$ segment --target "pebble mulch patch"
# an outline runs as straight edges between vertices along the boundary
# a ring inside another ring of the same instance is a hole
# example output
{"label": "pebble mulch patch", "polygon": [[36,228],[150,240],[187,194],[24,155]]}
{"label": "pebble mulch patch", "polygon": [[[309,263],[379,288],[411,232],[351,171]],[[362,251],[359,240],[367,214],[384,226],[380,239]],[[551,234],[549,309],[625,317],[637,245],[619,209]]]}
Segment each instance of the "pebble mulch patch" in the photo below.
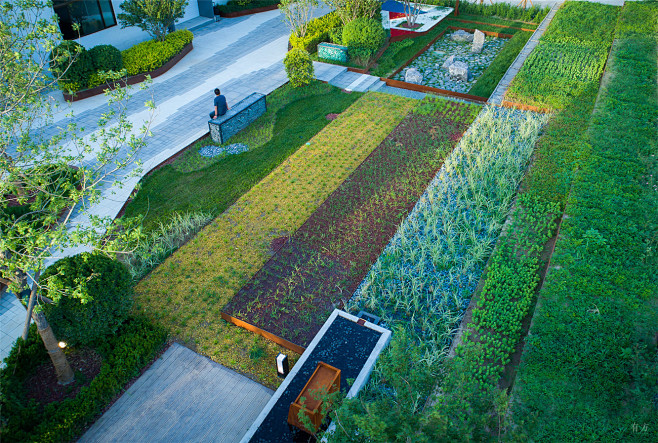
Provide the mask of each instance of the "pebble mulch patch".
{"label": "pebble mulch patch", "polygon": [[473,119],[480,107],[436,99],[424,101],[413,113],[409,114],[354,172],[311,216],[224,308],[224,312],[301,346],[306,346],[311,340],[334,308],[339,307],[349,298],[423,192],[442,164],[444,157],[450,152]]}
{"label": "pebble mulch patch", "polygon": [[[406,70],[410,68],[416,68],[423,76],[423,85],[463,93],[467,93],[475,83],[478,78],[491,63],[509,39],[486,36],[482,52],[478,54],[471,52],[472,42],[459,42],[450,40],[450,34],[446,34],[393,78],[404,82]],[[468,63],[470,74],[468,82],[457,80],[450,77],[447,69],[442,68],[443,63],[452,55],[456,55],[455,60]]]}
{"label": "pebble mulch patch", "polygon": [[348,379],[356,379],[381,336],[380,333],[338,316],[328,328],[299,371],[270,411],[253,436],[250,441],[259,443],[272,442],[299,442],[314,441],[316,440],[304,432],[288,425],[287,418],[290,405],[300,393],[316,368],[317,364],[321,361],[341,370],[341,390],[345,395],[349,388]]}
{"label": "pebble mulch patch", "polygon": [[205,146],[199,149],[199,154],[204,157],[209,157],[207,158],[218,156],[223,154],[230,155],[238,154],[249,150],[249,147],[245,144],[239,143],[223,146],[215,146],[213,145]]}

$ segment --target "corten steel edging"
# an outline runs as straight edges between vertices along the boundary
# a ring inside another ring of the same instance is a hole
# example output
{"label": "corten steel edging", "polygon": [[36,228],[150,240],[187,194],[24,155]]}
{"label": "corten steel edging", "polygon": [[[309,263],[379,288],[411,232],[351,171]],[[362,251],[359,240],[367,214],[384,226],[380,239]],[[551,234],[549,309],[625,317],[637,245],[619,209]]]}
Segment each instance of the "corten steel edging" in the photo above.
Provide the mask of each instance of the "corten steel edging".
{"label": "corten steel edging", "polygon": [[488,98],[468,94],[422,85],[414,84],[382,77],[380,79],[386,83],[389,86],[425,93],[431,93],[458,98],[482,104],[487,104]]}
{"label": "corten steel edging", "polygon": [[548,113],[552,112],[552,108],[543,108],[536,106],[523,104],[521,103],[513,102],[503,99],[501,105],[508,108],[513,108],[525,111],[531,111],[541,113]]}
{"label": "corten steel edging", "polygon": [[301,355],[305,352],[305,348],[264,330],[247,322],[234,317],[222,311],[220,316],[226,321],[262,336],[267,339],[288,349]]}
{"label": "corten steel edging", "polygon": [[271,5],[267,6],[239,11],[230,12],[224,13],[220,12],[220,16],[224,18],[235,18],[247,15],[274,10],[278,9],[278,5]]}
{"label": "corten steel edging", "polygon": [[[418,57],[428,49],[440,38],[449,30],[454,30],[475,31],[474,29],[457,27],[449,26],[441,32],[403,65],[389,76],[392,77],[396,75],[400,72]],[[512,38],[512,35],[494,32],[488,31],[481,31],[486,35],[503,38]]]}
{"label": "corten steel edging", "polygon": [[529,32],[534,32],[535,30],[536,29],[523,28],[512,26],[508,26],[496,24],[480,22],[476,21],[468,20],[453,18],[447,18],[447,20],[452,21],[456,21],[464,23],[473,24],[477,24],[485,26],[499,27],[501,28],[514,29]]}
{"label": "corten steel edging", "polygon": [[125,79],[118,80],[109,85],[105,84],[92,88],[80,91],[73,94],[63,93],[65,100],[71,102],[77,101],[105,93],[105,89],[112,89],[117,85],[120,87],[124,87],[128,85],[133,85],[145,81],[147,76],[155,78],[165,73],[178,63],[179,61],[193,49],[193,42],[190,42],[177,54],[162,66],[152,71],[128,77]]}

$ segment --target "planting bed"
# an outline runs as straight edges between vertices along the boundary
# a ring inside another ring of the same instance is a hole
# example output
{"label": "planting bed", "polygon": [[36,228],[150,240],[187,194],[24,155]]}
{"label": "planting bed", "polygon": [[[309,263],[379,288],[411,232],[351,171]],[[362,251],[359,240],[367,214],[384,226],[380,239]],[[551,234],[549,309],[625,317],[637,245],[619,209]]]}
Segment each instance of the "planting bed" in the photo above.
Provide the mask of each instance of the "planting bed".
{"label": "planting bed", "polygon": [[[464,93],[468,92],[480,76],[492,62],[508,40],[501,38],[486,36],[482,53],[472,53],[470,49],[473,43],[452,41],[449,33],[446,33],[421,55],[414,60],[392,79],[404,81],[407,69],[415,67],[423,76],[423,85],[448,90]],[[458,80],[451,78],[447,70],[442,67],[443,63],[452,55],[456,56],[454,61],[461,61],[468,64],[470,73],[468,82]]]}
{"label": "planting bed", "polygon": [[163,263],[137,285],[136,305],[182,340],[197,347],[198,351],[228,367],[240,371],[269,386],[277,386],[279,381],[272,369],[273,357],[282,349],[242,329],[229,326],[220,317],[222,308],[235,294],[263,265],[271,255],[270,246],[274,239],[294,233],[319,206],[403,119],[415,102],[409,99],[377,93],[370,93],[363,96],[335,120],[328,122],[323,114],[320,118],[329,125],[309,141]]}
{"label": "planting bed", "polygon": [[560,9],[549,27],[512,82],[505,97],[507,101],[516,102],[534,106],[561,109],[573,101],[575,97],[583,94],[592,85],[596,85],[603,71],[610,47],[619,9],[613,6],[578,2],[567,2]]}
{"label": "planting bed", "polygon": [[399,224],[407,215],[441,165],[479,110],[479,106],[451,102],[440,99],[429,98],[421,102],[330,197],[316,211],[223,310],[229,314],[294,343],[304,346],[310,341],[334,307],[340,305],[349,298],[393,234]]}

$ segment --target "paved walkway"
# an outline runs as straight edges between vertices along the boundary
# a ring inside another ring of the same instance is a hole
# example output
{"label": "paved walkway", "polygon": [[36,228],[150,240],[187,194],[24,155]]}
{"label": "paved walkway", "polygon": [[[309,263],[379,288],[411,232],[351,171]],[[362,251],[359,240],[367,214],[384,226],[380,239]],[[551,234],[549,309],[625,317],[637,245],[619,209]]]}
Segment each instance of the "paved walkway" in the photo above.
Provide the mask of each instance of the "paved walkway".
{"label": "paved walkway", "polygon": [[492,94],[489,99],[489,103],[498,105],[502,104],[504,96],[512,81],[519,71],[527,58],[537,45],[540,39],[555,15],[557,11],[564,1],[562,0],[553,4],[550,12],[542,21],[531,37],[527,42],[514,61],[510,66]]}
{"label": "paved walkway", "polygon": [[[282,61],[286,53],[289,32],[278,10],[232,19],[224,19],[193,30],[195,37],[193,50],[167,73],[155,79],[148,90],[134,89],[133,96],[127,104],[128,117],[137,130],[150,115],[144,108],[144,102],[153,99],[157,107],[151,126],[153,136],[148,138],[147,145],[139,154],[143,172],[133,177],[126,178],[131,171],[125,170],[111,178],[123,183],[121,188],[107,184],[101,191],[101,201],[87,210],[84,214],[78,213],[72,218],[71,225],[89,225],[89,215],[114,218],[142,176],[157,165],[207,133],[208,114],[212,109],[213,89],[219,87],[231,105],[253,92],[269,93],[287,81]],[[78,126],[84,128],[83,135],[89,135],[97,129],[97,120],[107,109],[106,98],[101,95],[67,105],[64,101],[60,91],[50,94],[49,99],[62,105],[60,111],[54,114],[53,121],[38,130],[44,136],[52,136],[69,123],[75,122]],[[0,362],[7,356],[16,338],[20,336],[25,318],[25,310],[12,294],[5,292],[0,295]],[[87,249],[83,247],[62,251],[57,258],[73,255]],[[316,11],[316,16],[328,12],[327,8]],[[66,116],[70,111],[74,111],[75,119]]]}
{"label": "paved walkway", "polygon": [[250,426],[273,395],[273,391],[202,356],[178,344],[174,344],[103,414],[81,438],[79,442],[210,442],[239,442]]}

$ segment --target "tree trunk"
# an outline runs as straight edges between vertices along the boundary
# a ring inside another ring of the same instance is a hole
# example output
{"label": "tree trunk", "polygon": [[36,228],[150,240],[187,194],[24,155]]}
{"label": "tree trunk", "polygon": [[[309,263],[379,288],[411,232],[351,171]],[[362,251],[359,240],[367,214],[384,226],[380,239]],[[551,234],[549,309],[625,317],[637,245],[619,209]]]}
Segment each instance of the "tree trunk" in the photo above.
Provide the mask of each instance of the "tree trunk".
{"label": "tree trunk", "polygon": [[33,318],[37,326],[38,330],[55,368],[59,385],[65,385],[71,383],[74,379],[74,373],[57,341],[51,328],[42,312],[33,312]]}
{"label": "tree trunk", "polygon": [[27,340],[30,325],[30,321],[33,313],[33,309],[36,301],[36,297],[38,289],[37,283],[39,279],[40,275],[40,270],[36,272],[31,290],[27,308],[27,314],[22,337],[24,341]]}
{"label": "tree trunk", "polygon": [[455,16],[459,16],[459,0],[456,0],[456,2],[454,14]]}

